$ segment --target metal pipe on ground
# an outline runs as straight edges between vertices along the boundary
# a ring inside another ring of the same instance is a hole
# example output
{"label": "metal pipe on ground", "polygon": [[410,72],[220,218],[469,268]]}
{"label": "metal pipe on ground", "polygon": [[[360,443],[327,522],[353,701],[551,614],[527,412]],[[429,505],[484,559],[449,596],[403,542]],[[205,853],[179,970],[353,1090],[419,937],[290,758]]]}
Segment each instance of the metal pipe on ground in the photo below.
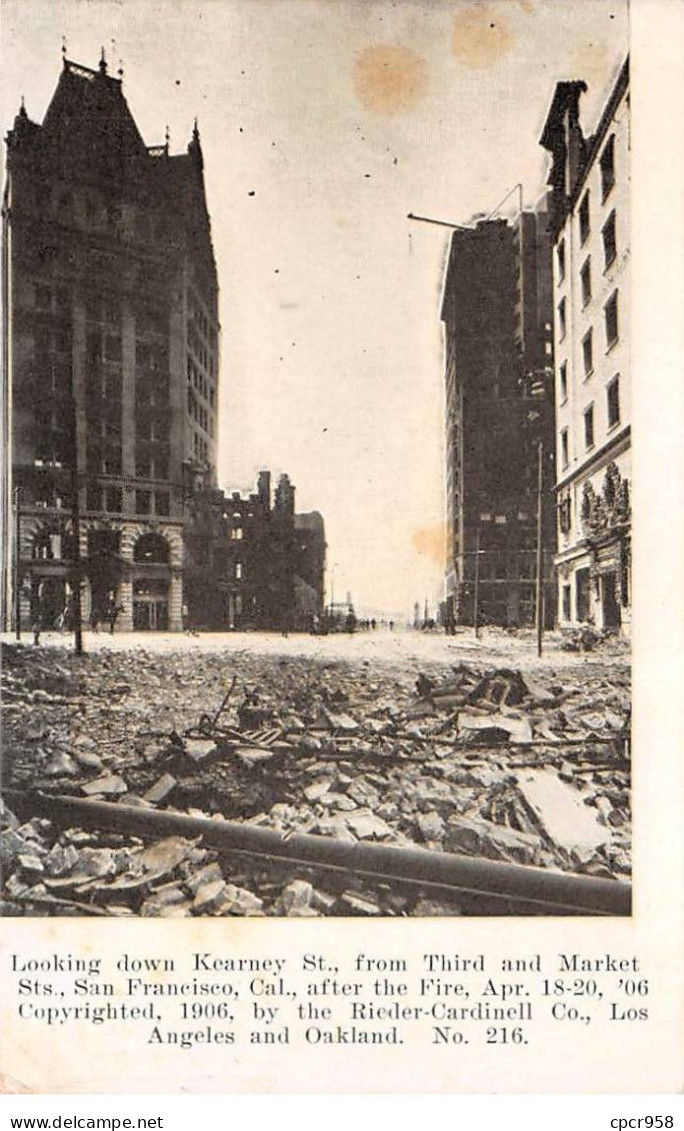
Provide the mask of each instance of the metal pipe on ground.
{"label": "metal pipe on ground", "polygon": [[344,842],[331,838],[299,833],[285,838],[275,830],[230,821],[191,817],[180,813],[154,810],[60,795],[51,796],[36,792],[6,791],[5,799],[9,807],[23,817],[42,816],[64,827],[73,826],[131,834],[144,838],[179,836],[193,839],[202,836],[204,845],[225,852],[235,851],[319,869],[340,869],[386,881],[435,885],[458,892],[497,897],[542,908],[546,913],[624,916],[631,915],[631,885],[620,881],[569,874],[545,869],[415,848]]}

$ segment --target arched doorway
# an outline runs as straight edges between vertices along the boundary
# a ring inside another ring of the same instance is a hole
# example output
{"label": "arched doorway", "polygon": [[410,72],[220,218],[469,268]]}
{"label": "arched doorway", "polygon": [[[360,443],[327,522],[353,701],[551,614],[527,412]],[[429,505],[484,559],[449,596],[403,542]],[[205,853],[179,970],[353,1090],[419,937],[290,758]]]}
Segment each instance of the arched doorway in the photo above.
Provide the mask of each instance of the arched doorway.
{"label": "arched doorway", "polygon": [[140,631],[167,631],[169,626],[169,589],[170,571],[169,567],[170,553],[169,544],[161,534],[152,532],[141,535],[135,544],[133,550],[134,573],[133,578],[133,629]]}

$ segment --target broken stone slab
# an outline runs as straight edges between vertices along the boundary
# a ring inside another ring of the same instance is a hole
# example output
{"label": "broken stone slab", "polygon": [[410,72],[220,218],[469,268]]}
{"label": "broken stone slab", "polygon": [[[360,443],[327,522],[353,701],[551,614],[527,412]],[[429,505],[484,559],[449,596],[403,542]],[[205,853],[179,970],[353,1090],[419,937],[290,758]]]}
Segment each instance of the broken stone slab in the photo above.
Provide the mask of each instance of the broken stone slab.
{"label": "broken stone slab", "polygon": [[326,914],[331,912],[337,901],[337,896],[321,890],[322,889],[314,888],[312,893],[311,902],[311,906],[316,910]]}
{"label": "broken stone slab", "polygon": [[478,763],[474,763],[467,768],[456,768],[448,774],[448,783],[484,789],[488,789],[503,782],[506,776],[505,771],[499,766],[491,766]]}
{"label": "broken stone slab", "polygon": [[320,778],[305,789],[304,794],[305,798],[309,801],[315,801],[320,798],[329,791],[332,784],[332,778]]}
{"label": "broken stone slab", "polygon": [[45,859],[45,867],[49,876],[54,877],[64,876],[69,873],[77,866],[79,859],[79,852],[73,844],[62,845],[57,841],[53,846]]}
{"label": "broken stone slab", "polygon": [[181,903],[176,903],[168,905],[160,909],[159,918],[178,918],[191,917],[193,913],[192,908],[192,903],[189,899]]}
{"label": "broken stone slab", "polygon": [[15,899],[20,899],[31,890],[31,884],[24,879],[20,877],[16,872],[9,876],[5,882],[4,887],[5,894],[10,898]]}
{"label": "broken stone slab", "polygon": [[318,799],[320,804],[326,807],[334,808],[340,811],[354,811],[357,807],[356,803],[348,796],[344,794],[333,792],[328,792]]}
{"label": "broken stone slab", "polygon": [[237,758],[247,769],[253,769],[268,762],[273,759],[277,752],[273,748],[263,749],[258,747],[242,746],[238,746],[235,752]]}
{"label": "broken stone slab", "polygon": [[126,800],[126,805],[131,807],[149,809],[154,808],[154,804],[135,794],[128,794]]}
{"label": "broken stone slab", "polygon": [[163,911],[172,905],[189,904],[187,897],[182,888],[175,884],[169,884],[151,894],[143,903],[140,910],[140,915],[144,917],[160,917]]}
{"label": "broken stone slab", "polygon": [[196,891],[192,905],[192,909],[195,914],[213,911],[223,904],[227,886],[224,879],[210,881],[210,882],[202,884]]}
{"label": "broken stone slab", "polygon": [[89,748],[80,746],[76,746],[73,751],[73,758],[78,765],[83,769],[94,771],[101,771],[103,767],[102,759]]}
{"label": "broken stone slab", "polygon": [[75,760],[64,752],[59,752],[53,756],[43,769],[42,773],[46,776],[50,777],[73,776],[78,773],[78,767]]}
{"label": "broken stone slab", "polygon": [[551,690],[547,689],[540,683],[526,676],[526,680],[529,694],[525,705],[534,710],[541,709],[546,710],[551,709],[557,705],[561,701],[560,697]]}
{"label": "broken stone slab", "polygon": [[21,854],[16,857],[16,862],[22,873],[28,877],[32,877],[43,876],[45,869],[42,860],[38,856],[30,854]]}
{"label": "broken stone slab", "polygon": [[341,814],[321,818],[314,827],[314,831],[323,836],[333,837],[339,840],[351,843],[356,843],[357,838],[348,826],[345,817]]}
{"label": "broken stone slab", "polygon": [[312,884],[307,881],[297,880],[292,881],[284,888],[276,902],[274,910],[278,915],[296,916],[305,910],[310,912],[312,903],[314,889]]}
{"label": "broken stone slab", "polygon": [[3,830],[7,829],[16,830],[19,826],[20,822],[16,816],[7,806],[0,796],[0,825]]}
{"label": "broken stone slab", "polygon": [[263,914],[263,900],[247,889],[241,888],[229,883],[225,889],[223,901],[217,911],[221,914],[250,916]]}
{"label": "broken stone slab", "polygon": [[456,917],[462,914],[461,908],[458,904],[451,902],[443,902],[431,899],[419,899],[410,912],[410,916],[431,917],[453,916]]}
{"label": "broken stone slab", "polygon": [[[527,719],[502,714],[476,715],[462,713],[458,720],[458,730],[460,735],[470,742],[476,744],[480,742],[485,744],[491,741],[495,745],[500,741],[512,741],[520,743],[531,742],[533,737],[531,725]],[[497,732],[503,732],[503,739]]]}
{"label": "broken stone slab", "polygon": [[393,836],[393,830],[387,825],[385,821],[378,817],[369,810],[358,810],[353,813],[347,813],[344,818],[347,826],[359,840],[370,839],[380,840]]}
{"label": "broken stone slab", "polygon": [[422,838],[425,842],[440,841],[443,839],[445,831],[445,822],[435,809],[427,813],[420,813],[416,819],[416,823],[420,832]]}
{"label": "broken stone slab", "polygon": [[378,904],[369,895],[352,892],[344,892],[339,898],[337,902],[343,914],[357,916],[377,916],[381,914],[381,910]]}
{"label": "broken stone slab", "polygon": [[459,815],[449,818],[444,844],[445,849],[449,852],[463,853],[495,860],[534,865],[539,863],[542,844],[539,837],[498,825],[480,818],[474,819]]}
{"label": "broken stone slab", "polygon": [[143,796],[142,800],[148,803],[157,804],[168,798],[175,788],[178,780],[168,773],[164,773],[156,782]]}
{"label": "broken stone slab", "polygon": [[543,834],[552,842],[570,853],[574,849],[597,848],[607,840],[606,830],[600,826],[595,815],[584,802],[582,795],[572,786],[562,781],[553,770],[532,770],[518,775],[517,788],[530,814]]}
{"label": "broken stone slab", "polygon": [[349,797],[359,805],[374,809],[380,802],[380,796],[377,789],[363,777],[356,777],[347,788],[346,792]]}
{"label": "broken stone slab", "polygon": [[348,714],[340,713],[334,713],[325,708],[323,713],[329,727],[334,731],[341,732],[347,734],[355,734],[360,728],[359,723]]}
{"label": "broken stone slab", "polygon": [[519,670],[511,669],[499,669],[487,674],[478,681],[468,696],[470,702],[477,702],[484,699],[502,705],[514,706],[522,702],[528,694],[528,687]]}
{"label": "broken stone slab", "polygon": [[154,873],[155,877],[172,872],[192,851],[195,847],[195,842],[179,837],[170,837],[159,841],[142,850],[138,855],[139,862],[147,873]]}
{"label": "broken stone slab", "polygon": [[185,885],[192,894],[194,896],[201,887],[209,883],[223,880],[223,875],[220,865],[216,862],[201,867],[198,871],[191,873],[185,880]]}
{"label": "broken stone slab", "polygon": [[117,871],[117,863],[116,856],[113,850],[108,848],[95,848],[85,847],[78,852],[78,871],[92,878],[107,878],[115,875]]}
{"label": "broken stone slab", "polygon": [[81,788],[84,793],[89,796],[99,795],[103,797],[117,795],[127,792],[127,786],[125,781],[119,776],[115,774],[107,774],[82,785]]}
{"label": "broken stone slab", "polygon": [[191,737],[186,737],[184,741],[185,752],[194,762],[201,763],[217,750],[216,742],[212,739],[206,739]]}
{"label": "broken stone slab", "polygon": [[6,829],[0,835],[0,870],[5,871],[10,869],[20,855],[32,855],[34,847],[32,841],[22,836],[13,829]]}

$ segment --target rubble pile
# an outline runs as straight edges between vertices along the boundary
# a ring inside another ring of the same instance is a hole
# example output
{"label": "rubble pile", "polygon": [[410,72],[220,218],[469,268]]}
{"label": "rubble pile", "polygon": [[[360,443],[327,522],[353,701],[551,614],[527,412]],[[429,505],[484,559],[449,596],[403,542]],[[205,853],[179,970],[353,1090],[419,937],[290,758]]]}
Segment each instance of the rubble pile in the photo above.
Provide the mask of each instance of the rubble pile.
{"label": "rubble pile", "polygon": [[[581,669],[535,672],[436,663],[421,671],[384,664],[213,654],[95,653],[80,661],[66,652],[6,646],[3,665],[4,777],[6,786],[242,822],[276,830],[286,837],[299,833],[455,853],[608,878],[626,878],[630,871],[629,671],[626,662],[609,665],[583,658]],[[193,841],[171,836],[151,843],[119,834],[60,828],[38,817],[23,824],[6,808],[1,814],[0,855],[6,901],[31,913],[45,913],[45,908],[143,916],[441,914],[472,913],[472,901],[441,903],[426,892],[296,866],[224,856]]]}

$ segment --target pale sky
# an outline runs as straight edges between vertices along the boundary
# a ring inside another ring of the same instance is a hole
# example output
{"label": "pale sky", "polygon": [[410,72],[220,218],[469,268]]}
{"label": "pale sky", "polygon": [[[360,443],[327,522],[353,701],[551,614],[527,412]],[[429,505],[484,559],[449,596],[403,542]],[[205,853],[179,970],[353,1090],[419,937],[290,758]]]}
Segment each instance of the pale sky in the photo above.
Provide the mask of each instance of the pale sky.
{"label": "pale sky", "polygon": [[60,75],[62,35],[70,58],[95,68],[104,44],[112,75],[123,61],[125,96],[147,145],[161,143],[168,124],[173,152],[184,151],[197,115],[205,160],[205,175],[219,277],[222,333],[219,485],[229,489],[250,490],[260,467],[289,474],[297,488],[297,509],[323,513],[336,599],[350,590],[357,606],[409,616],[414,601],[435,603],[442,596],[444,507],[443,348],[439,304],[448,230],[407,221],[408,211],[461,223],[492,210],[517,182],[523,181],[525,202],[534,203],[544,187],[546,160],[538,141],[556,80],[584,78],[590,87],[582,102],[585,131],[592,129],[627,49],[626,0],[434,0],[422,4],[395,0],[2,0],[2,126],[9,129],[23,94],[30,118],[41,121]]}

